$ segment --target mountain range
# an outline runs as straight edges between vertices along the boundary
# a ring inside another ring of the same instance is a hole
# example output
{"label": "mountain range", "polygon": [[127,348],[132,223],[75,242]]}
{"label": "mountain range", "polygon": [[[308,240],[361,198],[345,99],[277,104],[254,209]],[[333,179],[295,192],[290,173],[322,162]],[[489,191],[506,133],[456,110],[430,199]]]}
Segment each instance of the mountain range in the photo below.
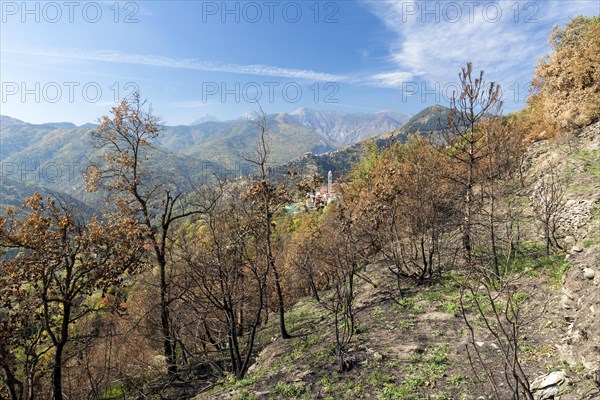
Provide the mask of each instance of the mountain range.
{"label": "mountain range", "polygon": [[[418,122],[405,114],[393,111],[382,111],[375,113],[351,113],[300,108],[292,113],[267,114],[267,122],[271,144],[271,163],[285,167],[293,166],[300,172],[317,172],[323,174],[332,169],[337,176],[343,175],[360,156],[361,143],[367,139],[387,136],[391,132],[403,131],[403,126],[409,126],[409,131],[424,130],[430,126],[423,115],[444,113],[444,107],[435,106],[420,112]],[[98,155],[91,143],[89,133],[97,125],[89,124],[78,126],[68,122],[33,124],[6,116],[0,116],[0,155],[1,171],[0,205],[12,205],[19,198],[30,194],[38,187],[44,187],[78,199],[91,205],[99,200],[84,190],[81,175],[87,164]],[[157,150],[155,166],[161,173],[195,180],[200,176],[215,172],[231,176],[247,174],[240,157],[252,150],[255,144],[257,131],[256,121],[248,118],[228,121],[207,121],[192,125],[165,126],[160,138],[160,146]]]}
{"label": "mountain range", "polygon": [[408,134],[425,134],[445,129],[451,109],[438,105],[434,105],[424,109],[411,118],[399,128],[388,129],[385,134],[371,137],[336,150],[320,154],[306,153],[302,156],[294,158],[281,167],[281,171],[292,170],[298,171],[302,174],[318,174],[325,177],[328,172],[332,171],[336,179],[345,176],[350,170],[354,164],[360,161],[364,153],[364,146],[374,140],[378,148],[385,147],[396,141],[405,141]]}

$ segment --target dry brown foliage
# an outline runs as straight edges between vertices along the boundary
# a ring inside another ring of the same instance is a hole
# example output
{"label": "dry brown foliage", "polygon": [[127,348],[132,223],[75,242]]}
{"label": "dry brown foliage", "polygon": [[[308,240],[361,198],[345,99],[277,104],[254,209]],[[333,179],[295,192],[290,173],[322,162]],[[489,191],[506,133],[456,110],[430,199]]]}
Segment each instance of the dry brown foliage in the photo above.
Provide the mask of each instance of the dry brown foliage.
{"label": "dry brown foliage", "polygon": [[555,25],[548,40],[554,52],[539,61],[532,84],[532,93],[527,102],[526,112],[522,116],[523,127],[528,133],[528,139],[533,141],[555,136],[558,133],[589,125],[600,119],[600,26],[598,17],[593,18],[575,17],[562,30]]}

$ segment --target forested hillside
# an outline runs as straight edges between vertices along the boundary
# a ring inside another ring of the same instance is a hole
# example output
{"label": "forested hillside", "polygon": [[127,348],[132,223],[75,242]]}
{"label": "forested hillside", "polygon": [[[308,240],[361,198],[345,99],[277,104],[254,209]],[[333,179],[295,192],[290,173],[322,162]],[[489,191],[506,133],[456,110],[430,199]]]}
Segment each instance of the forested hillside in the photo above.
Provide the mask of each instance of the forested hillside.
{"label": "forested hillside", "polygon": [[[40,191],[16,202],[28,187],[5,186],[11,195],[0,221],[0,398],[13,400],[54,399],[488,399],[594,399],[600,397],[600,107],[600,18],[578,17],[551,32],[552,54],[540,61],[532,80],[534,88],[523,111],[503,116],[501,90],[493,78],[469,61],[459,70],[460,88],[447,107],[435,106],[416,116],[404,129],[322,158],[306,153],[279,173],[272,166],[283,162],[274,153],[290,143],[283,134],[286,118],[258,112],[253,120],[225,129],[229,135],[207,139],[210,149],[190,143],[186,157],[161,148],[170,144],[161,119],[138,92],[124,99],[92,128],[75,128],[85,189],[67,191],[80,200],[97,199],[95,211],[69,197]],[[215,173],[210,179],[194,180],[199,165],[186,163],[191,153],[215,151],[215,158],[241,142],[240,159],[253,172],[228,179]],[[34,140],[9,142],[11,152],[50,149],[66,140],[63,126],[53,128],[45,148]],[[311,134],[300,137],[316,147],[328,142]],[[208,121],[188,138],[193,142],[213,125]],[[6,120],[16,139],[23,124]],[[339,167],[332,182],[322,171]],[[291,144],[295,155],[305,152],[303,146]],[[39,125],[32,134],[37,135],[48,128]],[[62,155],[49,150],[50,161]]]}
{"label": "forested hillside", "polygon": [[[24,186],[17,191],[31,195],[36,190],[47,193],[52,192],[66,196],[72,196],[93,208],[101,206],[102,197],[84,191],[82,175],[88,164],[97,154],[98,149],[94,148],[88,135],[97,125],[89,124],[78,127],[69,123],[32,124],[5,116],[0,116],[0,160],[2,164],[1,179],[7,184],[0,187],[0,196],[5,204],[19,205],[24,196],[14,201],[14,186],[11,182],[20,181]],[[253,165],[243,160],[244,153],[255,145],[256,129],[251,117],[229,121],[211,121],[189,126],[161,126],[161,133],[156,142],[160,156],[156,154],[156,160],[160,160],[160,166],[156,167],[166,180],[179,179],[184,186],[181,190],[190,190],[189,181],[197,182],[209,180],[214,176],[230,179],[253,173]],[[268,120],[270,141],[270,166],[279,166],[308,153],[317,155],[362,142],[366,138],[380,136],[400,127],[409,118],[402,114],[387,111],[373,114],[317,111],[308,109],[301,109],[291,114],[282,113],[265,116]],[[346,173],[358,157],[343,157],[337,164],[336,177]],[[311,168],[305,165],[300,165],[302,173],[309,173]],[[328,164],[323,168],[335,166]]]}

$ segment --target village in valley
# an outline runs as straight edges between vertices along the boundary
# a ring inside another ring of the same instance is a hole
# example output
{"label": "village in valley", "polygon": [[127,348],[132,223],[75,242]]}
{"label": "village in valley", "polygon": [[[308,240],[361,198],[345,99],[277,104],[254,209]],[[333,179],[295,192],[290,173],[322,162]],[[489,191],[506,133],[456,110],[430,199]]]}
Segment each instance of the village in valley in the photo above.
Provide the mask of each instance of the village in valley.
{"label": "village in valley", "polygon": [[313,191],[306,193],[305,200],[306,198],[305,204],[307,208],[318,208],[328,204],[332,202],[337,201],[338,197],[337,193],[334,187],[333,180],[333,176],[332,171],[329,171],[327,185],[318,187]]}

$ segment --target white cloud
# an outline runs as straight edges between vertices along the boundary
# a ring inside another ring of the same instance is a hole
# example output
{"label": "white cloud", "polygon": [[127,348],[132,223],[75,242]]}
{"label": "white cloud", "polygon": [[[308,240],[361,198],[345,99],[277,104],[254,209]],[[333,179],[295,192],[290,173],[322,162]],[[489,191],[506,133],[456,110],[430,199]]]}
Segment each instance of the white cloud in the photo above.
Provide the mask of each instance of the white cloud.
{"label": "white cloud", "polygon": [[194,59],[183,59],[153,55],[132,54],[110,51],[38,51],[3,49],[3,52],[17,54],[40,57],[47,57],[59,59],[108,62],[114,63],[135,64],[148,66],[238,74],[243,74],[275,77],[307,81],[334,82],[380,87],[400,87],[403,81],[411,79],[414,75],[410,72],[403,72],[397,71],[356,76],[340,75],[301,69],[292,69],[266,65],[251,65],[229,64],[211,62]]}
{"label": "white cloud", "polygon": [[368,3],[374,12],[397,36],[396,40],[390,44],[390,60],[404,71],[408,70],[415,75],[421,75],[430,81],[445,81],[450,76],[456,76],[458,67],[468,61],[473,60],[477,67],[488,68],[503,64],[507,67],[519,65],[523,57],[535,52],[536,48],[530,41],[526,33],[511,24],[511,18],[507,16],[496,22],[491,22],[495,16],[493,7],[486,11],[474,7],[472,13],[466,8],[461,8],[461,18],[456,20],[456,14],[450,14],[451,10],[441,7],[447,2],[427,2],[430,11],[435,10],[430,14],[426,13],[424,2],[378,2]]}
{"label": "white cloud", "polygon": [[3,52],[36,56],[79,60],[134,64],[160,67],[184,69],[204,71],[254,75],[318,81],[343,81],[347,77],[303,69],[294,69],[265,65],[247,65],[216,63],[193,59],[181,59],[161,56],[123,53],[111,51],[95,51],[91,52],[81,51],[37,51],[3,50]]}
{"label": "white cloud", "polygon": [[394,38],[389,44],[389,55],[387,61],[392,71],[375,75],[373,80],[384,86],[397,86],[404,79],[410,79],[410,76],[419,77],[431,85],[438,84],[442,85],[457,81],[459,69],[471,60],[477,72],[481,69],[486,70],[486,80],[495,80],[507,89],[517,83],[522,88],[531,78],[536,62],[547,50],[546,38],[553,23],[561,23],[578,14],[593,15],[598,13],[598,3],[594,1],[573,1],[568,3],[555,1],[519,2],[480,1],[476,2],[448,1],[390,1],[378,0],[365,2],[366,7],[393,33]]}
{"label": "white cloud", "polygon": [[413,73],[404,71],[396,71],[394,72],[378,73],[371,76],[367,78],[363,78],[366,83],[373,86],[382,87],[397,88],[401,88],[403,84],[407,82],[412,80],[415,76]]}

